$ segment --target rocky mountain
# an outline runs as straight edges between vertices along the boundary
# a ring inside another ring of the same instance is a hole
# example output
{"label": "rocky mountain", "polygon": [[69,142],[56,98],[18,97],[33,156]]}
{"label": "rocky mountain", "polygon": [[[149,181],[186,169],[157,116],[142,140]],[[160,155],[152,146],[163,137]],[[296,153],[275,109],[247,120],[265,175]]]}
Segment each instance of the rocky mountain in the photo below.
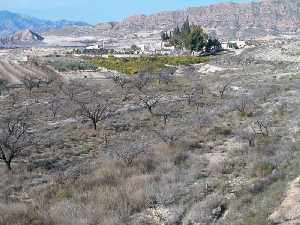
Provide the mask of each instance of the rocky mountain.
{"label": "rocky mountain", "polygon": [[117,34],[123,35],[146,31],[150,32],[154,30],[171,30],[176,26],[182,24],[188,16],[192,23],[200,25],[206,29],[209,33],[217,35],[219,38],[227,40],[240,38],[241,39],[249,39],[268,36],[269,35],[292,34],[296,34],[300,33],[300,0],[262,0],[248,3],[224,3],[201,7],[194,7],[183,10],[162,12],[147,16],[143,15],[132,16],[120,22],[108,23],[100,23],[93,27],[77,28],[71,28],[67,30],[52,30],[51,34],[57,34],[64,35],[68,34],[77,35],[106,35],[113,36]]}
{"label": "rocky mountain", "polygon": [[28,29],[32,30],[36,32],[41,32],[54,28],[74,27],[83,26],[88,26],[88,24],[83,22],[74,22],[65,20],[57,21],[42,20],[33,17],[25,16],[7,11],[0,11],[0,36],[6,36],[22,30]]}
{"label": "rocky mountain", "polygon": [[15,34],[0,38],[0,43],[2,46],[13,45],[32,44],[39,43],[43,41],[44,39],[42,36],[37,33],[36,33],[29,29],[26,29],[26,30],[18,32],[15,33]]}
{"label": "rocky mountain", "polygon": [[209,31],[227,39],[239,38],[246,39],[254,38],[262,36],[284,34],[296,33],[300,31],[300,0],[262,0],[262,1],[247,3],[225,3],[213,5],[206,7],[199,7],[189,8],[181,11],[163,12],[148,16],[136,16],[130,17],[118,24],[115,29],[125,30],[123,29],[134,30],[171,29],[178,24],[182,24],[184,20],[188,17],[192,23],[201,25],[202,26]]}

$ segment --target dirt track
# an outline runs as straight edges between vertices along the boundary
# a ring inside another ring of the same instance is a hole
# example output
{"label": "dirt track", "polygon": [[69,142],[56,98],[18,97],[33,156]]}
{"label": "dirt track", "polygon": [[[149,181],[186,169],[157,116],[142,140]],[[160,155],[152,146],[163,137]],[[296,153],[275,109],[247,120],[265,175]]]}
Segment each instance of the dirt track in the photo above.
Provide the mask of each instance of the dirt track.
{"label": "dirt track", "polygon": [[2,59],[1,61],[0,59],[0,78],[5,79],[7,79],[9,83],[13,85],[17,85],[22,84],[22,78],[28,74],[34,75],[38,77],[43,76],[45,76],[45,73],[42,71],[40,69],[25,65],[23,65],[19,63],[10,61],[6,59]]}

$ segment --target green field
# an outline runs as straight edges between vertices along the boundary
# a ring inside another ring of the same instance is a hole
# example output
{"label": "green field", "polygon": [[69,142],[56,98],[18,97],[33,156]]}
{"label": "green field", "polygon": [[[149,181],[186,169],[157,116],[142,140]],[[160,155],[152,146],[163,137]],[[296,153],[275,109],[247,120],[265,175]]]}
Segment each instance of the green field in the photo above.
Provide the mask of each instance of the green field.
{"label": "green field", "polygon": [[112,70],[115,70],[121,73],[127,74],[129,75],[136,74],[145,70],[150,70],[154,72],[160,71],[162,69],[167,65],[172,65],[176,66],[181,65],[187,65],[200,63],[208,61],[208,57],[192,56],[166,56],[148,57],[126,58],[118,58],[111,56],[107,58],[99,58],[91,60],[92,64]]}

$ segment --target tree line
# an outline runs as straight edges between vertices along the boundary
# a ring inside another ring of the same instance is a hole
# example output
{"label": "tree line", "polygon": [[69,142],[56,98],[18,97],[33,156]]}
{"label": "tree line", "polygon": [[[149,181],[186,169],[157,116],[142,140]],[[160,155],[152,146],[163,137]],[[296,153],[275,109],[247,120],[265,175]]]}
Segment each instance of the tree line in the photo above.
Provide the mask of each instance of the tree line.
{"label": "tree line", "polygon": [[165,31],[161,32],[161,37],[162,41],[169,41],[170,45],[174,46],[178,49],[186,49],[192,51],[201,51],[205,50],[206,52],[210,52],[213,50],[218,50],[221,48],[221,44],[219,40],[218,39],[210,38],[206,32],[204,31],[202,27],[198,25],[190,24],[189,19],[188,17],[184,23],[183,23],[182,27],[177,26],[170,32],[169,33]]}

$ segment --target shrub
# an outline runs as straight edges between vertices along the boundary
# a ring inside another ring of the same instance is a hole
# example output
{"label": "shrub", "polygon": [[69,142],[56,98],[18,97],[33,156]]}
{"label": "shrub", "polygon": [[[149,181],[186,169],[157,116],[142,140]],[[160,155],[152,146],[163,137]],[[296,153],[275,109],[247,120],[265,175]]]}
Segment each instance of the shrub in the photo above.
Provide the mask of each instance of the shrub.
{"label": "shrub", "polygon": [[74,71],[79,70],[95,70],[98,68],[95,65],[88,62],[76,60],[63,59],[61,60],[52,60],[48,61],[49,64],[53,66],[54,66],[54,68],[60,72]]}
{"label": "shrub", "polygon": [[271,174],[272,172],[275,168],[273,164],[269,162],[259,162],[255,164],[252,171],[252,175],[259,178],[263,178]]}
{"label": "shrub", "polygon": [[185,165],[185,164],[188,159],[188,155],[186,153],[182,152],[175,156],[174,163],[176,166]]}
{"label": "shrub", "polygon": [[61,200],[62,199],[68,199],[72,198],[72,192],[70,190],[66,189],[61,189],[57,191],[56,194],[56,198]]}
{"label": "shrub", "polygon": [[52,225],[52,222],[48,220],[49,221],[44,221],[44,218],[39,215],[38,214],[34,209],[30,208],[24,204],[18,203],[14,203],[16,204],[11,204],[3,205],[5,204],[0,204],[0,224],[3,225],[39,225],[43,224]]}

